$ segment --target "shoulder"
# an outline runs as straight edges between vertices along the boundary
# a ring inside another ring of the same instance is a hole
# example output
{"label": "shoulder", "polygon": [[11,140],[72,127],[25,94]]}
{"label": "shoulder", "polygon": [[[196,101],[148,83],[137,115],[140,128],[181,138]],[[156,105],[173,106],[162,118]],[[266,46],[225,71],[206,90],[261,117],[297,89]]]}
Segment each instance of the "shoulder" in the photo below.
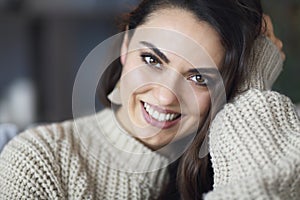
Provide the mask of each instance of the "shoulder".
{"label": "shoulder", "polygon": [[98,131],[98,127],[99,119],[103,118],[110,114],[110,110],[104,110],[100,112],[93,115],[77,118],[79,119],[72,119],[57,123],[53,123],[45,125],[39,126],[26,130],[10,141],[5,148],[3,152],[11,150],[12,148],[19,152],[22,149],[35,152],[43,152],[47,154],[47,156],[59,154],[62,149],[67,149],[80,150],[80,140],[86,138],[93,137],[93,134]]}
{"label": "shoulder", "polygon": [[39,156],[43,156],[44,154],[51,159],[54,157],[57,152],[60,144],[65,143],[70,143],[71,146],[75,137],[73,133],[74,128],[73,121],[72,120],[59,123],[55,123],[47,125],[37,126],[37,127],[26,130],[15,137],[6,145],[1,155],[13,151],[18,154],[24,152],[28,152],[31,156],[35,154]]}
{"label": "shoulder", "polygon": [[62,122],[39,126],[26,130],[15,137],[6,145],[1,154],[1,158],[7,155],[18,155],[23,153],[40,157],[44,157],[51,160],[57,160],[54,158],[61,156],[62,151],[71,151],[73,152],[80,151],[80,144],[82,137],[93,137],[89,133],[96,130],[97,124],[97,120],[95,116],[104,115],[102,114],[96,114],[98,115],[93,115],[79,118],[74,120],[69,120]]}

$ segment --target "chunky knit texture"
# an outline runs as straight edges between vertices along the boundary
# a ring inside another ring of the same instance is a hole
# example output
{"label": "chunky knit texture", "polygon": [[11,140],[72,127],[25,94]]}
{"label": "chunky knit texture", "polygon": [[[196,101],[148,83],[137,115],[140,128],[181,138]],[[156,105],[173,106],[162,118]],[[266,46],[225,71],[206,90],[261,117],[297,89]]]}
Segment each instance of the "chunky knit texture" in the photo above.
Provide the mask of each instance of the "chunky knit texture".
{"label": "chunky knit texture", "polygon": [[[133,138],[123,132],[115,122],[114,116],[112,111],[107,109],[96,115],[76,120],[76,123],[69,121],[63,123],[40,127],[25,132],[12,140],[5,148],[0,157],[0,200],[29,199],[100,199],[151,199],[156,197],[163,183],[166,178],[165,171],[162,167],[168,164],[167,159],[151,151]],[[144,153],[146,155],[135,157],[130,153],[126,155],[118,154],[117,148],[127,152],[135,151]],[[152,172],[146,173],[141,172],[147,171],[147,166]],[[161,170],[153,171],[157,168],[162,168]],[[141,173],[134,173],[134,171],[140,171]]]}
{"label": "chunky knit texture", "polygon": [[239,96],[231,103],[227,104],[223,110],[218,113],[211,126],[209,144],[210,142],[210,150],[214,172],[214,190],[206,195],[206,200],[223,199],[300,199],[300,123],[294,106],[288,98],[275,92],[267,91],[262,92],[256,89],[252,89]]}
{"label": "chunky knit texture", "polygon": [[[115,121],[111,110],[103,110],[96,117],[92,116],[72,121],[41,127],[27,131],[12,140],[0,155],[0,199],[129,199],[149,199],[156,198],[162,185],[167,178],[165,167],[168,163],[167,159],[151,151],[122,130]],[[226,105],[215,118],[212,124],[209,135],[210,150],[214,172],[214,190],[205,195],[205,200],[252,199],[300,199],[300,124],[293,105],[288,98],[275,92],[268,91],[262,92],[258,90],[269,89],[282,67],[278,51],[267,38],[263,37],[255,42],[253,64],[257,66],[249,80],[241,89],[254,88],[238,96],[233,102]],[[152,171],[147,173],[143,171]]]}
{"label": "chunky knit texture", "polygon": [[241,91],[248,90],[238,96],[230,103],[226,104],[213,121],[210,128],[209,137],[210,150],[214,172],[214,190],[205,195],[205,200],[249,199],[300,199],[300,122],[295,108],[290,99],[278,93],[270,91],[264,91],[270,89],[282,69],[283,62],[278,49],[268,38],[261,36],[256,40],[251,53],[250,65],[252,66],[253,70],[247,82],[241,86]]}

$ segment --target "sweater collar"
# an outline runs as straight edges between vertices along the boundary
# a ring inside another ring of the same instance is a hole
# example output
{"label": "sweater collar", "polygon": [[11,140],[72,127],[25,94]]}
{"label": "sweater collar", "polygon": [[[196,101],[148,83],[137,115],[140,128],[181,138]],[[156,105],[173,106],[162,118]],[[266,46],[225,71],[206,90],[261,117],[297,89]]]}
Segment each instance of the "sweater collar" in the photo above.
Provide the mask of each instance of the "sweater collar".
{"label": "sweater collar", "polygon": [[139,173],[155,171],[165,167],[169,164],[169,160],[165,157],[158,153],[150,149],[127,133],[118,122],[115,116],[113,111],[110,109],[105,109],[96,115],[97,123],[98,127],[102,130],[103,136],[102,140],[104,140],[111,152],[117,156],[119,160],[117,162],[122,168],[122,170],[128,170],[128,172],[135,172]]}
{"label": "sweater collar", "polygon": [[115,118],[114,112],[110,109],[105,109],[94,115],[76,120],[75,121],[75,128],[83,147],[89,155],[93,157],[106,166],[111,169],[115,169],[117,171],[122,171],[127,173],[131,173],[131,176],[136,176],[141,186],[153,190],[153,193],[157,194],[168,177],[167,172],[167,166],[171,163],[169,159],[154,151],[153,151],[128,134],[120,125]]}

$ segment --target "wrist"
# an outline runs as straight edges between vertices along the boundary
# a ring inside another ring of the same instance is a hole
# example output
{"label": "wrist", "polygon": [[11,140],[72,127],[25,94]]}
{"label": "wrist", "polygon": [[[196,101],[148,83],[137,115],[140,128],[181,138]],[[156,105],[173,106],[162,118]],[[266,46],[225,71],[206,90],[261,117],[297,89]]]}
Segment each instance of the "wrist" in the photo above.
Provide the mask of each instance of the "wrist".
{"label": "wrist", "polygon": [[269,39],[265,36],[261,35],[255,41],[252,48],[249,58],[248,67],[250,67],[252,71],[249,77],[245,82],[240,88],[241,92],[248,89],[251,88],[262,90],[270,90],[272,86],[276,80],[282,70],[283,64],[283,60],[280,52],[276,45]]}

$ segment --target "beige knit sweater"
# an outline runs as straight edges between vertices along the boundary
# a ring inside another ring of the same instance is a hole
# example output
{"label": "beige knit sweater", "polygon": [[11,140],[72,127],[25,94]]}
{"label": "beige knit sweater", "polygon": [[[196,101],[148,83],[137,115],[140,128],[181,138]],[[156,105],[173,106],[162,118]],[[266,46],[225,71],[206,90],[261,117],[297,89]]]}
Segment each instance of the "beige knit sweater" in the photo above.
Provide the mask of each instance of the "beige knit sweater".
{"label": "beige knit sweater", "polygon": [[[122,130],[116,122],[112,110],[106,109],[96,115],[72,121],[40,127],[26,131],[11,141],[0,155],[0,199],[144,199],[156,198],[164,181],[168,179],[164,167],[168,163],[167,159],[151,151]],[[300,199],[300,124],[293,105],[288,98],[272,91],[262,91],[271,83],[260,81],[255,87],[261,90],[251,89],[237,97],[233,102],[227,104],[219,113],[213,122],[209,135],[210,150],[214,172],[214,190],[205,195],[205,200],[230,199]],[[253,86],[254,78],[249,84],[243,85],[243,89]],[[262,59],[258,64],[266,64],[271,60]],[[262,73],[258,69],[254,77],[260,77]],[[278,63],[272,56],[268,56],[274,61]],[[274,67],[274,62],[269,63]]]}
{"label": "beige knit sweater", "polygon": [[300,122],[295,107],[288,97],[269,90],[282,69],[283,63],[279,50],[268,38],[263,37],[259,37],[255,42],[250,62],[253,66],[253,71],[248,80],[240,89],[247,91],[238,96],[221,110],[211,124],[209,136],[210,153],[212,158],[212,163],[214,171],[214,190],[205,195],[205,200],[252,199],[280,199],[285,200],[300,199]]}
{"label": "beige knit sweater", "polygon": [[214,190],[205,196],[205,200],[250,199],[276,199],[287,200],[300,199],[300,122],[296,112],[295,108],[290,99],[276,92],[266,91],[262,92],[256,89],[252,89],[237,97],[234,102],[226,105],[213,121],[210,131],[210,150],[214,172]]}
{"label": "beige knit sweater", "polygon": [[[96,115],[80,119],[75,121],[69,121],[62,123],[39,127],[35,129],[28,130],[12,140],[5,148],[0,157],[0,200],[29,199],[103,199],[152,199],[156,197],[159,192],[166,177],[163,167],[167,165],[167,159],[151,151],[142,144],[124,132],[115,121],[113,112],[109,109],[105,109]],[[131,155],[130,152],[139,153],[145,156]],[[148,173],[135,173],[133,172],[153,171]],[[155,171],[153,170],[163,168]]]}

